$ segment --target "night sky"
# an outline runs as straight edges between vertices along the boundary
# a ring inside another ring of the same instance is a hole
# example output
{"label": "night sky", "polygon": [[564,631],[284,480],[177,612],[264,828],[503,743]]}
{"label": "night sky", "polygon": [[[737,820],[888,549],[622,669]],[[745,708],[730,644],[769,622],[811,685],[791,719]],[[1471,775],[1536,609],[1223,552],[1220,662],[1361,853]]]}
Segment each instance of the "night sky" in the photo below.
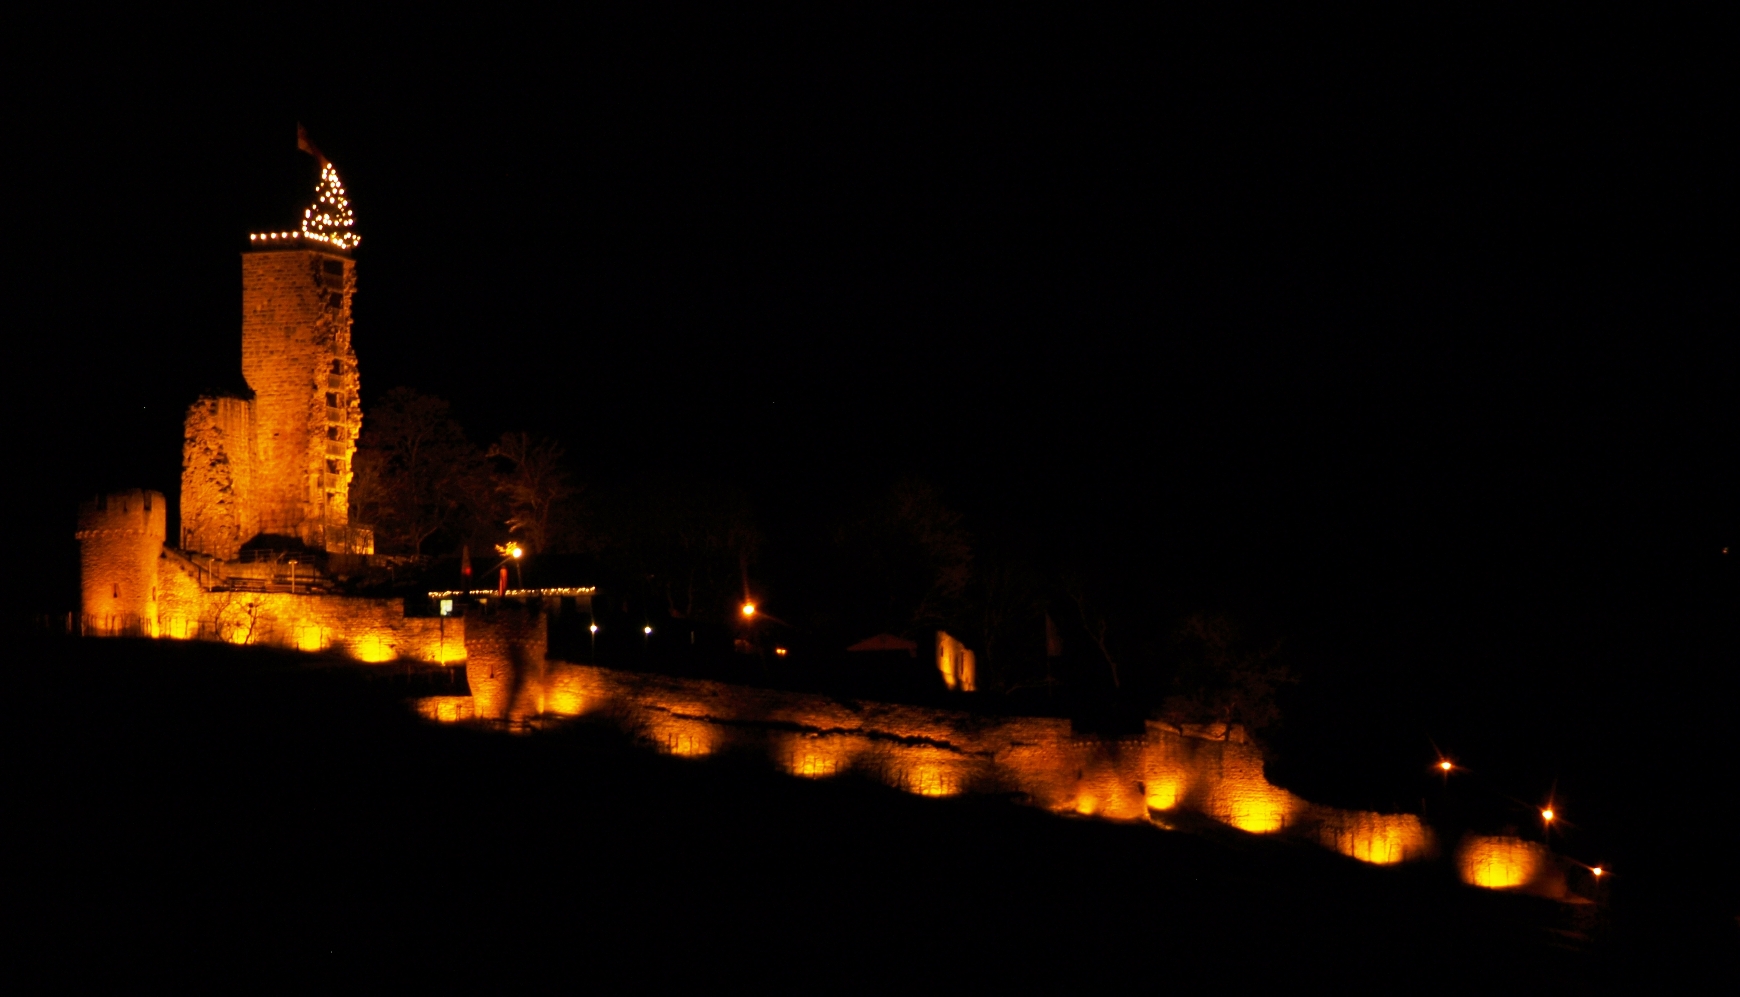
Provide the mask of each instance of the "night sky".
{"label": "night sky", "polygon": [[1296,723],[1362,723],[1399,745],[1431,728],[1462,732],[1465,752],[1527,756],[1516,783],[1531,790],[1556,777],[1616,812],[1626,803],[1605,737],[1617,726],[1713,738],[1731,722],[1735,569],[1721,548],[1740,544],[1731,73],[1699,26],[1581,14],[1570,20],[1060,22],[984,7],[948,16],[780,12],[621,22],[312,25],[312,11],[199,36],[122,23],[10,41],[9,104],[15,526],[26,525],[12,601],[53,609],[76,578],[73,503],[101,488],[177,489],[181,412],[200,391],[239,386],[239,256],[247,232],[290,227],[312,190],[316,166],[293,145],[298,120],[342,171],[362,232],[355,334],[365,402],[398,384],[445,397],[478,441],[521,427],[563,439],[585,481],[606,488],[660,475],[742,484],[777,547],[854,496],[911,473],[935,481],[975,531],[1088,551],[1175,605],[1226,608],[1287,639],[1311,689]]}

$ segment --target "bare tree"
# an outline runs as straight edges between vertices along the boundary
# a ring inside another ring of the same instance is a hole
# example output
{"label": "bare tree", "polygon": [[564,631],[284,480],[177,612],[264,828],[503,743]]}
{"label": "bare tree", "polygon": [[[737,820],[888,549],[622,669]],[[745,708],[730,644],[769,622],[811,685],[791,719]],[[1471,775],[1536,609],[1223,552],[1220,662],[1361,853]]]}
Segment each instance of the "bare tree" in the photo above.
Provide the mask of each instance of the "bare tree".
{"label": "bare tree", "polygon": [[1174,694],[1165,699],[1164,714],[1174,721],[1240,724],[1253,731],[1275,724],[1281,718],[1276,696],[1281,686],[1297,681],[1286,668],[1276,662],[1280,643],[1258,644],[1245,635],[1230,617],[1196,612],[1183,620],[1175,637],[1183,652],[1174,681]]}
{"label": "bare tree", "polygon": [[923,480],[905,479],[890,488],[838,531],[836,537],[858,563],[867,598],[876,602],[885,626],[902,629],[941,623],[955,616],[972,576],[973,554],[970,536],[962,524],[963,516],[943,503],[935,487]]}
{"label": "bare tree", "polygon": [[507,470],[498,476],[496,489],[508,506],[509,516],[507,522],[510,532],[519,534],[527,548],[535,552],[549,549],[552,511],[560,501],[577,493],[563,464],[564,451],[556,441],[520,433],[504,433],[498,442],[490,447],[485,456],[507,461]]}
{"label": "bare tree", "polygon": [[1064,592],[1075,608],[1084,631],[1096,647],[1107,665],[1114,688],[1121,688],[1119,668],[1109,643],[1110,620],[1103,606],[1089,594],[1087,585],[1078,573],[1065,575],[1063,582]]}
{"label": "bare tree", "polygon": [[358,448],[351,494],[353,514],[376,525],[377,537],[419,555],[425,542],[453,522],[467,507],[467,483],[485,477],[482,458],[450,415],[448,402],[401,387],[393,389],[373,411]]}

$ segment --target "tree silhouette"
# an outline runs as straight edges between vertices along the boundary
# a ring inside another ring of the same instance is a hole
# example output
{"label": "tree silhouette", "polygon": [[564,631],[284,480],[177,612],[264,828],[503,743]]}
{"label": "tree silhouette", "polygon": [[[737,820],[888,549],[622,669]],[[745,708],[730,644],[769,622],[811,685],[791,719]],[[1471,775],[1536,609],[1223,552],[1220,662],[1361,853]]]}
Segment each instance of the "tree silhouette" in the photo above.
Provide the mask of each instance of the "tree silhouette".
{"label": "tree silhouette", "polygon": [[962,515],[945,505],[931,483],[908,478],[891,487],[838,530],[835,538],[858,569],[858,589],[880,619],[878,625],[897,630],[944,624],[957,615],[972,572],[972,539],[962,526]]}
{"label": "tree silhouette", "polygon": [[1173,684],[1174,693],[1166,698],[1161,715],[1175,722],[1241,724],[1253,732],[1273,725],[1281,718],[1276,696],[1281,686],[1297,681],[1286,668],[1276,662],[1280,644],[1257,645],[1227,616],[1197,613],[1184,618],[1175,636],[1182,653]]}
{"label": "tree silhouette", "polygon": [[523,432],[509,432],[490,447],[485,456],[504,460],[507,468],[496,476],[496,491],[507,504],[507,523],[510,533],[518,534],[524,545],[533,553],[550,550],[552,516],[559,502],[577,493],[563,464],[564,450],[556,441],[545,438],[534,438]]}
{"label": "tree silhouette", "polygon": [[421,555],[425,542],[468,512],[467,485],[483,478],[486,470],[480,455],[450,414],[447,401],[399,386],[373,407],[359,445],[352,488],[353,515],[375,526],[377,541],[384,547]]}

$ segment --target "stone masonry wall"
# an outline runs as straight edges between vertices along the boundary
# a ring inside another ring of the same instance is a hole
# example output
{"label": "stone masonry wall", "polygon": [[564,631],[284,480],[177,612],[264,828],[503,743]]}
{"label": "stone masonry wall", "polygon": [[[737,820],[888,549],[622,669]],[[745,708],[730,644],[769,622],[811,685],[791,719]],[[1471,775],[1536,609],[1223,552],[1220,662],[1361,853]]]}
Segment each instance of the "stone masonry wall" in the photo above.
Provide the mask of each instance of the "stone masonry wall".
{"label": "stone masonry wall", "polygon": [[188,410],[185,423],[180,512],[180,547],[225,559],[237,558],[241,545],[259,532],[258,508],[255,504],[255,432],[252,402],[230,397],[201,397]]}
{"label": "stone masonry wall", "polygon": [[547,619],[542,604],[535,602],[530,606],[509,602],[469,607],[466,615],[465,642],[467,677],[479,717],[501,719],[513,715],[533,715],[547,711],[549,692],[549,664],[546,660],[547,644]]}
{"label": "stone masonry wall", "polygon": [[80,544],[81,590],[81,611],[88,632],[155,635],[158,592],[156,562],[166,536],[165,497],[158,492],[135,489],[100,496],[79,507],[77,538]]}
{"label": "stone masonry wall", "polygon": [[168,548],[160,548],[157,560],[158,590],[164,595],[158,607],[158,635],[175,639],[217,639],[232,643],[285,647],[308,651],[336,651],[363,662],[378,663],[405,660],[448,665],[463,663],[466,655],[466,630],[463,618],[406,617],[403,600],[281,592],[266,593],[206,590],[207,567],[198,556],[190,557]]}
{"label": "stone masonry wall", "polygon": [[356,360],[351,341],[351,302],[355,288],[355,262],[337,253],[306,249],[249,252],[243,255],[243,374],[255,393],[254,416],[257,462],[255,493],[260,532],[297,537],[318,548],[348,551],[348,491],[360,414]]}
{"label": "stone masonry wall", "polygon": [[569,716],[605,711],[627,722],[658,751],[681,756],[702,756],[730,749],[762,752],[791,775],[819,779],[851,771],[902,790],[932,797],[971,791],[1006,792],[1050,811],[1114,820],[1170,820],[1178,812],[1194,813],[1255,834],[1278,833],[1303,838],[1368,863],[1389,864],[1427,858],[1435,852],[1434,838],[1417,815],[1341,810],[1312,803],[1267,782],[1260,752],[1238,727],[1175,727],[1150,721],[1142,735],[1115,741],[1076,735],[1065,718],[987,717],[960,711],[896,704],[842,701],[830,697],[556,662],[514,662],[508,643],[520,632],[531,638],[522,652],[528,657],[541,649],[525,617],[488,634],[468,619],[472,704],[430,703],[423,711],[434,719],[530,720],[537,716]]}

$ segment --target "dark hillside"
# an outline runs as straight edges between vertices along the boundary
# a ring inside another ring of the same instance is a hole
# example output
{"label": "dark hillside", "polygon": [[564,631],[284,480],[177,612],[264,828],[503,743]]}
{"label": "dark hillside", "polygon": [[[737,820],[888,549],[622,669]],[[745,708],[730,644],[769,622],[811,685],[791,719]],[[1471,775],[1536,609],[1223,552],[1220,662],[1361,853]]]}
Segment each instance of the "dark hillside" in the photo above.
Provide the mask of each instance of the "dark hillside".
{"label": "dark hillside", "polygon": [[[988,799],[922,800],[856,782],[807,783],[778,776],[750,758],[679,761],[648,754],[607,723],[587,721],[524,737],[422,725],[408,714],[405,695],[446,690],[446,679],[209,645],[55,640],[24,649],[33,664],[15,702],[30,705],[13,775],[12,849],[29,875],[12,894],[26,926],[25,948],[70,978],[164,968],[178,975],[346,979],[362,969],[517,986],[534,980],[571,987],[672,977],[778,979],[833,986],[877,978],[914,983],[956,973],[1024,980],[1045,976],[1089,986],[1120,980],[1250,982],[1327,977],[1403,983],[1430,966],[1432,976],[1515,980],[1517,972],[1565,981],[1603,970],[1614,957],[1596,913],[1459,888],[1440,870],[1378,870],[1314,850],[1208,829],[1192,833],[1060,819]],[[1595,942],[1574,946],[1564,930],[1583,930]]]}

